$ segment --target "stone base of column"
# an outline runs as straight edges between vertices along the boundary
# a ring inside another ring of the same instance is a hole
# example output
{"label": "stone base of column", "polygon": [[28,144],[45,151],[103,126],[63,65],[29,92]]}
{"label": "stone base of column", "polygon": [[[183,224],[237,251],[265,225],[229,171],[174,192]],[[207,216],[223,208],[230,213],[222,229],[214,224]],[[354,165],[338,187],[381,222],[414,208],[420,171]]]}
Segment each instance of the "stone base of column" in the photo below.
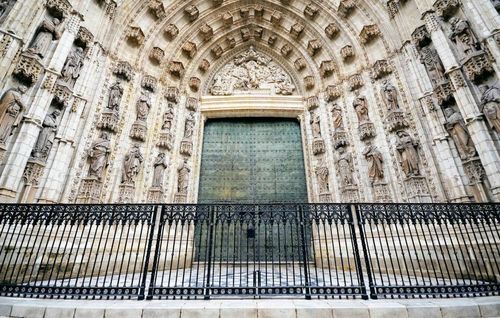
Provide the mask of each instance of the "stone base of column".
{"label": "stone base of column", "polygon": [[118,129],[119,115],[114,112],[103,112],[103,113],[100,120],[98,124],[98,128],[104,129],[108,129],[116,133]]}
{"label": "stone base of column", "polygon": [[145,141],[147,134],[147,128],[145,123],[141,122],[137,122],[133,124],[129,134],[130,138],[142,141]]}
{"label": "stone base of column", "polygon": [[183,155],[187,156],[191,156],[193,151],[193,144],[192,142],[187,140],[183,140],[181,143],[180,149],[180,153]]}
{"label": "stone base of column", "polygon": [[339,130],[340,131],[336,131],[332,134],[333,144],[335,149],[337,149],[341,147],[346,146],[348,143],[347,139],[347,135],[345,131]]}
{"label": "stone base of column", "polygon": [[332,203],[333,201],[332,194],[330,193],[324,193],[319,195],[319,199],[321,203]]}
{"label": "stone base of column", "polygon": [[148,194],[148,198],[147,202],[150,203],[162,203],[165,201],[164,198],[164,192],[162,188],[157,187],[153,187],[149,189]]}
{"label": "stone base of column", "polygon": [[171,133],[167,132],[161,132],[159,135],[159,139],[157,143],[157,146],[161,148],[164,148],[170,151],[172,149],[173,143],[173,137]]}
{"label": "stone base of column", "polygon": [[355,186],[346,186],[340,188],[341,192],[341,194],[342,202],[346,203],[350,202],[351,203],[355,203],[359,202],[359,192],[357,187]]}
{"label": "stone base of column", "polygon": [[370,122],[366,122],[359,125],[358,130],[360,137],[360,138],[362,141],[375,137],[376,133],[374,124]]}
{"label": "stone base of column", "polygon": [[373,186],[374,198],[375,202],[382,203],[389,203],[393,202],[391,194],[387,183],[384,183],[380,182],[378,183],[374,183]]}
{"label": "stone base of column", "polygon": [[92,203],[96,204],[101,203],[100,200],[102,188],[102,182],[94,178],[86,178],[82,180],[82,181],[76,201],[76,203],[81,203],[85,204]]}
{"label": "stone base of column", "polygon": [[121,203],[135,203],[133,202],[135,195],[135,186],[131,184],[121,184],[119,187],[119,197],[118,202]]}
{"label": "stone base of column", "polygon": [[179,193],[174,196],[174,203],[178,204],[182,204],[187,203],[187,194],[179,194]]}
{"label": "stone base of column", "polygon": [[421,176],[413,176],[405,179],[404,182],[407,195],[408,201],[412,203],[432,203],[432,198],[429,192],[428,186],[425,177]]}
{"label": "stone base of column", "polygon": [[389,112],[389,113],[386,118],[386,120],[388,127],[391,132],[407,127],[409,125],[404,115],[405,115],[403,111],[401,110],[396,110]]}

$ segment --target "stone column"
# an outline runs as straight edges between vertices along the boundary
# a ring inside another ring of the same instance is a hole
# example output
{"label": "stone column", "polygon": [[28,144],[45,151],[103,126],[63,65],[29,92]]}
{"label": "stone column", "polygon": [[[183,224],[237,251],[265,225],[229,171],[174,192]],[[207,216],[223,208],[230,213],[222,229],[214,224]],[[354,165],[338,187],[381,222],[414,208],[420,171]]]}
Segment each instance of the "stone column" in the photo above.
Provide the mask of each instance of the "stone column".
{"label": "stone column", "polygon": [[432,40],[447,72],[450,76],[455,89],[454,96],[458,107],[467,125],[469,132],[477,150],[486,174],[490,184],[494,200],[500,200],[500,172],[498,168],[500,165],[500,157],[477,104],[472,91],[467,85],[460,69],[461,66],[454,54],[447,37],[439,25],[438,18],[434,12],[428,12],[424,14],[424,18],[427,28],[431,35]]}

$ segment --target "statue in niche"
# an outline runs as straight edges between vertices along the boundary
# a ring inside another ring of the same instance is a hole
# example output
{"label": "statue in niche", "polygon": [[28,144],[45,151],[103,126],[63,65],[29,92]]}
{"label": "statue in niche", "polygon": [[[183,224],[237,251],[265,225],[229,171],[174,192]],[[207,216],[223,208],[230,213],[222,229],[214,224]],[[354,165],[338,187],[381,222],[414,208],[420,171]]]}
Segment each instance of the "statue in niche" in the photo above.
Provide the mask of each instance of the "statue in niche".
{"label": "statue in niche", "polygon": [[460,53],[465,57],[479,50],[479,46],[478,41],[471,29],[468,22],[457,17],[452,17],[450,21],[452,31],[450,37],[451,40],[455,42]]}
{"label": "statue in niche", "polygon": [[367,160],[368,166],[369,177],[372,184],[378,183],[383,181],[384,177],[383,157],[380,151],[373,145],[369,145],[364,149],[363,154]]}
{"label": "statue in niche", "polygon": [[169,131],[171,131],[173,125],[174,117],[174,112],[173,105],[172,103],[168,103],[168,107],[166,112],[164,113],[163,118],[162,130]]}
{"label": "statue in niche", "polygon": [[495,86],[483,85],[479,87],[482,94],[481,101],[481,105],[483,113],[493,129],[500,133],[500,88]]}
{"label": "statue in niche", "polygon": [[396,147],[400,157],[400,161],[403,171],[407,177],[417,176],[420,175],[419,160],[418,152],[417,148],[419,144],[416,140],[411,137],[406,131],[400,131],[397,133],[398,139]]}
{"label": "statue in niche", "polygon": [[151,98],[148,92],[144,91],[143,91],[137,102],[136,107],[137,121],[139,121],[146,122],[149,114],[149,112],[152,106],[152,103]]}
{"label": "statue in niche", "polygon": [[122,180],[122,184],[133,185],[135,184],[136,178],[140,171],[142,163],[143,163],[144,159],[138,144],[134,144],[130,150],[125,156],[123,164]]}
{"label": "statue in niche", "polygon": [[90,164],[88,176],[99,180],[102,178],[103,172],[107,165],[108,165],[108,161],[111,147],[110,138],[110,134],[107,132],[101,132],[99,138],[93,143],[89,152]]}
{"label": "statue in niche", "polygon": [[118,114],[119,112],[119,107],[122,99],[123,93],[123,89],[118,81],[110,88],[110,91],[108,101],[108,105],[105,107],[112,112]]}
{"label": "statue in niche", "polygon": [[58,28],[60,24],[60,20],[55,17],[52,21],[48,20],[44,20],[38,28],[36,34],[35,38],[28,50],[29,53],[37,56],[42,59],[44,58],[48,51],[52,42],[60,38],[61,34]]}
{"label": "statue in niche", "polygon": [[311,113],[311,117],[310,122],[312,128],[313,136],[314,139],[320,139],[322,134],[321,131],[321,127],[320,116],[315,113]]}
{"label": "statue in niche", "polygon": [[337,167],[339,174],[341,186],[354,186],[354,180],[353,176],[354,172],[352,157],[349,153],[348,154],[343,146],[338,149],[339,153],[337,163]]}
{"label": "statue in niche", "polygon": [[187,159],[185,159],[178,169],[178,178],[177,193],[187,195],[189,182],[189,177],[191,170],[188,164]]}
{"label": "statue in niche", "polygon": [[61,79],[68,87],[73,88],[76,82],[80,75],[83,66],[84,54],[83,48],[79,47],[71,51],[66,61],[61,73],[62,77]]}
{"label": "statue in niche", "polygon": [[476,151],[471,137],[468,131],[464,121],[461,115],[452,108],[446,108],[444,111],[446,119],[445,127],[450,134],[456,145],[460,156],[462,160],[470,159],[476,155]]}
{"label": "statue in niche", "polygon": [[399,104],[398,98],[398,94],[397,90],[389,81],[385,80],[382,87],[382,95],[384,99],[384,101],[387,107],[388,111],[395,111],[400,109]]}
{"label": "statue in niche", "polygon": [[425,66],[432,83],[435,85],[446,81],[445,76],[445,71],[441,61],[437,52],[432,46],[428,46],[420,49],[420,60]]}
{"label": "statue in niche", "polygon": [[318,179],[319,190],[320,194],[330,193],[329,176],[329,170],[322,160],[321,160],[315,170],[316,175]]}
{"label": "statue in niche", "polygon": [[12,7],[15,2],[15,0],[1,0],[0,3],[0,18]]}
{"label": "statue in niche", "polygon": [[21,114],[26,108],[26,106],[22,100],[22,95],[26,93],[27,87],[22,85],[15,89],[10,89],[5,92],[0,100],[0,144],[4,144],[13,131],[14,127],[18,125],[22,117]]}
{"label": "statue in niche", "polygon": [[187,116],[185,123],[184,135],[184,139],[189,139],[193,136],[195,123],[194,116],[193,112],[189,112],[191,113]]}
{"label": "statue in niche", "polygon": [[46,160],[52,147],[57,130],[58,124],[58,118],[60,114],[61,114],[59,110],[54,110],[51,114],[47,115],[44,120],[42,125],[42,129],[40,133],[36,143],[32,151],[31,158],[39,160]]}
{"label": "statue in niche", "polygon": [[342,130],[343,128],[343,115],[341,107],[337,104],[334,104],[332,110],[333,123],[334,131]]}
{"label": "statue in niche", "polygon": [[155,160],[153,164],[154,169],[152,187],[161,188],[162,188],[163,185],[164,173],[167,167],[167,163],[166,158],[164,153],[159,153]]}
{"label": "statue in niche", "polygon": [[370,122],[368,110],[368,106],[367,101],[365,97],[361,97],[357,96],[353,102],[353,106],[356,112],[358,119],[359,123],[361,124],[365,123]]}

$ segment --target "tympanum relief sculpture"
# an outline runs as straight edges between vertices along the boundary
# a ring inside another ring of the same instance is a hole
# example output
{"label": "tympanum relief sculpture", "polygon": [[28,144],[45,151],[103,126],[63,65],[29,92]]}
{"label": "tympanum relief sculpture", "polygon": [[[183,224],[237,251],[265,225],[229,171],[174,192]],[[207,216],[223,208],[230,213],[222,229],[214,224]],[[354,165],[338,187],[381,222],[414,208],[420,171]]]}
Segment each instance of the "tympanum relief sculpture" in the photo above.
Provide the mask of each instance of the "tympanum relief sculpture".
{"label": "tympanum relief sculpture", "polygon": [[22,85],[15,89],[10,89],[5,92],[0,100],[0,147],[6,144],[7,141],[14,129],[19,123],[22,118],[22,114],[25,109],[26,111],[26,106],[22,99],[22,95],[26,93],[27,87]]}
{"label": "tympanum relief sculpture", "polygon": [[130,137],[137,140],[145,141],[147,134],[147,120],[152,104],[151,97],[149,91],[143,90],[136,104],[136,119],[132,126],[130,133]]}
{"label": "tympanum relief sculpture", "polygon": [[282,95],[292,95],[296,89],[289,75],[272,59],[258,52],[251,46],[249,50],[237,56],[223,67],[215,76],[209,89],[210,94],[215,95],[229,95],[246,94],[254,92]]}
{"label": "tympanum relief sculpture", "polygon": [[370,121],[369,114],[367,99],[363,96],[357,96],[353,102],[353,106],[356,112],[358,119],[359,124],[358,125],[359,134],[361,140],[364,140],[375,137],[375,129],[374,124]]}
{"label": "tympanum relief sculpture", "polygon": [[123,89],[119,82],[117,82],[109,89],[109,95],[107,104],[102,114],[101,118],[99,122],[98,127],[104,129],[108,129],[116,133],[119,119],[120,105],[122,99],[123,93]]}
{"label": "tympanum relief sculpture", "polygon": [[111,146],[110,139],[110,134],[104,131],[100,133],[99,139],[95,140],[90,149],[88,155],[90,162],[88,177],[99,180],[103,177],[103,173],[108,164]]}
{"label": "tympanum relief sculpture", "polygon": [[47,160],[55,138],[58,126],[58,118],[60,114],[61,114],[59,110],[55,110],[46,116],[44,120],[42,125],[42,129],[39,135],[31,154],[31,158],[39,162],[44,162]]}
{"label": "tympanum relief sculpture", "polygon": [[51,20],[45,19],[38,28],[34,39],[28,50],[28,53],[35,55],[42,60],[48,52],[53,41],[59,39],[61,35],[59,28],[60,24],[60,19],[55,18]]}
{"label": "tympanum relief sculpture", "polygon": [[312,132],[313,138],[313,142],[312,146],[314,155],[319,155],[324,153],[325,151],[325,143],[323,138],[322,137],[322,130],[320,116],[315,111],[311,111],[311,117],[310,121]]}
{"label": "tympanum relief sculpture", "polygon": [[193,136],[195,123],[194,112],[190,112],[187,117],[185,121],[184,129],[184,133],[180,149],[180,153],[186,156],[190,156],[192,155],[193,147]]}
{"label": "tympanum relief sculpture", "polygon": [[482,93],[481,100],[481,107],[484,114],[492,129],[493,129],[500,134],[500,88],[495,86],[485,85],[481,85],[480,89]]}
{"label": "tympanum relief sculpture", "polygon": [[171,150],[173,145],[173,136],[172,132],[173,124],[175,116],[173,103],[168,103],[167,109],[163,116],[163,121],[160,134],[159,135],[159,140],[157,146],[161,148],[166,148],[167,150]]}
{"label": "tympanum relief sculpture", "polygon": [[388,127],[390,131],[394,131],[409,126],[405,118],[404,113],[400,106],[398,92],[395,86],[391,84],[388,80],[385,80],[382,86],[381,93],[388,112],[386,119]]}
{"label": "tympanum relief sculpture", "polygon": [[77,47],[71,51],[68,56],[61,73],[62,75],[60,82],[64,85],[72,89],[80,75],[83,66],[84,56],[84,51],[82,47]]}
{"label": "tympanum relief sculpture", "polygon": [[475,157],[476,151],[474,144],[463,119],[461,115],[452,108],[448,108],[444,110],[446,121],[445,126],[451,137],[455,143],[460,156],[462,160],[466,160]]}

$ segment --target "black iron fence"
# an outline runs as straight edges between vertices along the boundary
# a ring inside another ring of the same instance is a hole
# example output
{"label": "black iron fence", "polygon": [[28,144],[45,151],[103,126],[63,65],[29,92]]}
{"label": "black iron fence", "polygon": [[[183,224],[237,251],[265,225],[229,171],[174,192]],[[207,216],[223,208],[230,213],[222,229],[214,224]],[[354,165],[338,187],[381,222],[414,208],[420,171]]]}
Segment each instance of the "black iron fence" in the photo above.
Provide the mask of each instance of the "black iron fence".
{"label": "black iron fence", "polygon": [[108,299],[189,299],[219,297],[358,297],[362,298],[401,297],[436,297],[498,295],[500,290],[500,204],[369,204],[351,205],[347,204],[173,205],[7,205],[0,205],[0,296]]}

